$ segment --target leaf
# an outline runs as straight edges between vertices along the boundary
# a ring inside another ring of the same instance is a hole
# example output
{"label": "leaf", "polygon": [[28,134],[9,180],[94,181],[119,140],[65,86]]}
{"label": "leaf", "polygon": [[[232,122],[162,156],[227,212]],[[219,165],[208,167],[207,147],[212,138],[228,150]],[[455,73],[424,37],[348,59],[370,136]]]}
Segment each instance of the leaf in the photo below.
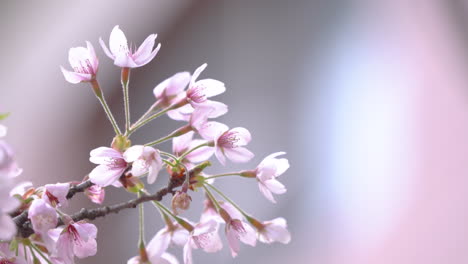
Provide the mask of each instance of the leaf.
{"label": "leaf", "polygon": [[0,113],[0,121],[6,119],[10,114],[11,113]]}

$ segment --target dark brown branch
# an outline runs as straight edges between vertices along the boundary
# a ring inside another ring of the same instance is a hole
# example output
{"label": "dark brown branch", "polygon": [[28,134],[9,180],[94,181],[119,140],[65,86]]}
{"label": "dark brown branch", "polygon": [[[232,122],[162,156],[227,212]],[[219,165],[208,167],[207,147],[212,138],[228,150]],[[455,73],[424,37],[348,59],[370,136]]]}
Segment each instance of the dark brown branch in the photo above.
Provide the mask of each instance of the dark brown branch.
{"label": "dark brown branch", "polygon": [[[177,180],[170,180],[167,186],[161,189],[153,195],[143,195],[139,198],[113,205],[92,209],[86,209],[84,208],[79,211],[71,216],[74,221],[78,221],[86,219],[91,220],[101,217],[103,217],[111,213],[117,213],[124,209],[131,208],[135,208],[138,204],[143,203],[149,201],[161,201],[164,196],[170,193],[173,193],[173,189],[181,185],[183,181]],[[28,237],[34,233],[34,231],[30,222],[27,217],[27,210],[13,219],[18,227],[18,235],[22,237]],[[63,222],[59,220],[58,226],[63,224]],[[83,187],[83,191],[86,187]]]}
{"label": "dark brown branch", "polygon": [[88,180],[76,185],[70,187],[69,191],[66,197],[67,199],[71,199],[76,193],[83,192],[88,188],[94,185],[90,180]]}

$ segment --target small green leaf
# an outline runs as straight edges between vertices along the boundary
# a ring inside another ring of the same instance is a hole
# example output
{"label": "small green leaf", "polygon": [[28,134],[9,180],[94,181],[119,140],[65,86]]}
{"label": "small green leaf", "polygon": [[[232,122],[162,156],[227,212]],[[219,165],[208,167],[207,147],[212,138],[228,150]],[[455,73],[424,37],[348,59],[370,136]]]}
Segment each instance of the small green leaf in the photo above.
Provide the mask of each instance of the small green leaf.
{"label": "small green leaf", "polygon": [[0,113],[0,121],[6,119],[10,114],[11,113]]}

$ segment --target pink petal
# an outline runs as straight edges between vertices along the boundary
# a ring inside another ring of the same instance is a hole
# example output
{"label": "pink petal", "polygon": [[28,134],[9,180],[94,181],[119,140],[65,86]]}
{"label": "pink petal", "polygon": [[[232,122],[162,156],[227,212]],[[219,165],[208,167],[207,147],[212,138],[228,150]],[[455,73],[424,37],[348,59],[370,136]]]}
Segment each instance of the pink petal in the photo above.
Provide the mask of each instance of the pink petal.
{"label": "pink petal", "polygon": [[183,91],[190,81],[191,77],[189,72],[181,72],[176,74],[170,78],[170,82],[166,89],[166,95],[168,96],[172,96],[180,93]]}
{"label": "pink petal", "polygon": [[256,231],[248,224],[244,222],[242,224],[245,231],[246,232],[244,232],[240,234],[240,239],[243,243],[251,246],[255,246],[256,244],[257,238]]}
{"label": "pink petal", "polygon": [[272,192],[276,194],[282,194],[286,192],[287,191],[284,185],[275,179],[270,179],[272,180],[268,180],[264,182],[263,182],[266,187]]}
{"label": "pink petal", "polygon": [[119,53],[128,53],[129,50],[127,40],[124,33],[120,29],[118,25],[116,25],[111,32],[109,42],[110,50],[115,57],[116,55],[116,58]]}
{"label": "pink petal", "polygon": [[80,69],[84,66],[83,64],[87,59],[90,60],[89,51],[87,48],[81,47],[77,47],[73,48],[69,48],[69,62],[73,69],[77,68]]}
{"label": "pink petal", "polygon": [[134,145],[136,146],[132,146],[126,150],[123,154],[123,157],[126,162],[133,162],[141,158],[143,154],[144,146],[142,145]]}
{"label": "pink petal", "polygon": [[179,264],[179,261],[172,255],[166,252],[164,252],[161,257],[159,261],[157,260],[152,260],[150,259],[151,262],[155,264]]}
{"label": "pink petal", "polygon": [[215,101],[207,100],[204,104],[207,106],[212,108],[212,111],[209,113],[208,118],[216,118],[221,116],[227,113],[228,111],[228,106],[223,103]]}
{"label": "pink petal", "polygon": [[99,42],[106,55],[113,60],[115,59],[115,56],[111,53],[102,39],[103,38],[99,38]]}
{"label": "pink petal", "polygon": [[287,228],[286,220],[285,219],[280,217],[265,223],[266,225],[264,231],[260,233],[259,241],[266,243],[271,243],[276,241],[284,244],[288,244],[289,243],[291,239],[291,235]]}
{"label": "pink petal", "polygon": [[163,228],[155,235],[147,245],[147,252],[150,259],[153,258],[159,258],[168,248],[171,241],[171,237],[169,231],[168,233],[167,228]]}
{"label": "pink petal", "polygon": [[232,227],[228,227],[226,230],[226,236],[231,253],[232,257],[236,257],[238,253],[240,250],[240,245],[239,241],[237,237],[237,231],[235,231]]}
{"label": "pink petal", "polygon": [[[210,147],[202,147],[190,153],[186,156],[187,160],[188,160],[193,163],[199,163],[209,159],[214,153],[214,148]],[[199,140],[194,140],[190,146],[189,148],[192,148],[206,142],[207,141]]]}
{"label": "pink petal", "polygon": [[159,51],[161,47],[161,46],[160,42],[158,45],[149,56],[145,58],[137,63],[137,67],[139,67],[143,66],[147,64],[152,60],[153,60],[155,56],[156,56]]}
{"label": "pink petal", "polygon": [[223,83],[217,80],[211,79],[206,79],[198,81],[197,81],[194,86],[204,87],[203,91],[207,97],[211,97],[224,93],[226,89]]}
{"label": "pink petal", "polygon": [[189,146],[189,144],[192,140],[194,133],[195,132],[191,131],[178,137],[173,138],[173,145],[172,149],[173,153],[177,155],[181,155],[183,153],[182,152],[186,151]]}
{"label": "pink petal", "polygon": [[78,222],[74,224],[74,225],[78,232],[81,237],[86,241],[89,239],[95,239],[97,235],[97,228],[94,224],[82,222]]}
{"label": "pink petal", "polygon": [[178,227],[177,229],[173,231],[172,235],[172,239],[171,242],[175,244],[175,245],[182,246],[187,243],[187,241],[189,237],[189,232],[185,229],[179,226]]}
{"label": "pink petal", "polygon": [[201,73],[207,66],[206,62],[205,64],[202,65],[197,68],[193,74],[190,82],[190,86],[192,86],[194,84]]}
{"label": "pink petal", "polygon": [[31,220],[33,228],[36,233],[44,234],[49,230],[56,227],[58,222],[58,218],[55,209],[48,204],[42,199],[35,199],[31,204],[28,213],[28,218]]}
{"label": "pink petal", "polygon": [[97,185],[101,187],[105,187],[112,184],[119,179],[119,178],[123,173],[125,170],[125,168],[111,168],[105,165],[99,165],[90,172],[89,177],[91,181],[92,182]]}
{"label": "pink petal", "polygon": [[161,159],[159,157],[159,160],[153,160],[150,165],[147,180],[148,184],[152,184],[156,181],[158,174],[161,169],[163,164],[162,163]]}
{"label": "pink petal", "polygon": [[214,140],[216,144],[216,142],[218,137],[228,130],[228,126],[222,123],[221,123],[213,121],[206,123],[198,129],[198,133],[205,139],[208,140]]}
{"label": "pink petal", "polygon": [[138,64],[145,60],[151,55],[157,36],[157,34],[152,34],[147,37],[139,47],[138,49],[132,56],[135,62]]}
{"label": "pink petal", "polygon": [[236,163],[242,163],[250,161],[254,156],[254,154],[247,149],[243,147],[237,147],[235,148],[226,148],[225,147],[224,152],[227,158]]}
{"label": "pink petal", "polygon": [[87,47],[89,53],[90,59],[91,64],[93,68],[93,72],[96,73],[97,73],[98,67],[99,62],[94,49],[93,45],[88,41],[86,41]]}
{"label": "pink petal", "polygon": [[188,104],[173,110],[172,110],[167,113],[170,118],[174,120],[183,121],[189,121],[189,120],[194,109],[190,104]]}
{"label": "pink petal", "polygon": [[231,203],[227,202],[222,202],[221,205],[222,208],[229,214],[232,219],[244,220],[244,217]]}
{"label": "pink petal", "polygon": [[119,159],[123,159],[123,154],[118,151],[114,149],[106,147],[98,147],[100,148],[93,149],[90,153],[90,162],[94,163],[95,164],[107,164],[111,161],[109,158]]}
{"label": "pink petal", "polygon": [[276,201],[273,196],[270,190],[261,182],[258,183],[258,184],[260,192],[270,201],[273,203],[276,203]]}
{"label": "pink petal", "polygon": [[17,228],[16,230],[16,225],[10,216],[5,214],[1,214],[0,217],[0,240],[9,240],[16,234]]}
{"label": "pink petal", "polygon": [[241,146],[247,145],[251,140],[251,136],[250,132],[246,129],[242,127],[237,127],[230,130],[231,132],[235,132],[237,135],[239,139],[240,140],[236,142],[236,145]]}
{"label": "pink petal", "polygon": [[71,71],[65,70],[61,65],[61,70],[66,80],[67,81],[73,84],[75,84],[79,83],[83,81],[87,81],[91,80],[92,77],[91,74],[84,74],[76,73]]}
{"label": "pink petal", "polygon": [[94,256],[97,252],[97,244],[95,239],[89,239],[86,241],[81,241],[81,243],[75,243],[74,246],[74,254],[79,258],[85,258],[90,256]]}
{"label": "pink petal", "polygon": [[185,245],[184,246],[183,251],[183,255],[184,263],[187,264],[193,264],[192,252],[191,239],[190,237],[189,239]]}
{"label": "pink petal", "polygon": [[220,148],[215,148],[215,155],[219,161],[224,167],[226,163],[226,158],[224,154],[222,149]]}
{"label": "pink petal", "polygon": [[[60,207],[61,206],[67,207],[66,206],[68,205],[68,201],[66,198],[66,194],[67,196],[70,187],[70,183],[59,183],[55,184],[49,184],[45,185],[45,189],[58,199]],[[47,196],[44,197],[44,201],[45,200],[50,204],[51,204]]]}
{"label": "pink petal", "polygon": [[124,68],[134,68],[140,66],[134,62],[133,58],[128,55],[128,54],[124,52],[120,52],[120,53],[115,54],[114,65]]}

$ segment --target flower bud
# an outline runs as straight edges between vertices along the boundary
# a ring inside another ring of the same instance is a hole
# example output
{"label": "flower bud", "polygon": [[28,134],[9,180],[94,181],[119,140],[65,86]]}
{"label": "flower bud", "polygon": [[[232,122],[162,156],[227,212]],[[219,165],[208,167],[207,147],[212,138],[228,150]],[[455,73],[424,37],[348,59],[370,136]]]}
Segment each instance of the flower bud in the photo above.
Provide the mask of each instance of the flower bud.
{"label": "flower bud", "polygon": [[171,206],[174,213],[174,214],[178,215],[179,213],[177,209],[183,210],[184,211],[188,209],[189,209],[190,205],[192,199],[191,198],[186,192],[182,192],[178,191],[173,197],[172,199]]}

